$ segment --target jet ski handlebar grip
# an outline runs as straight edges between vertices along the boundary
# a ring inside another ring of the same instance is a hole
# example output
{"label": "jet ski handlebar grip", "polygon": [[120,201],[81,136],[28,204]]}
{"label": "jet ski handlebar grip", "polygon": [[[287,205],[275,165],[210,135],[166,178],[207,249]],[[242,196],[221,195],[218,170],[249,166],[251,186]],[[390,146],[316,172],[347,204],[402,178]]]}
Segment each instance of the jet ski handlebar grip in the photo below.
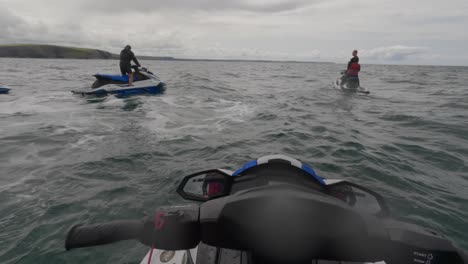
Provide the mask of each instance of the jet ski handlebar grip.
{"label": "jet ski handlebar grip", "polygon": [[123,240],[138,239],[144,227],[144,223],[139,220],[123,220],[119,221],[115,221],[103,224],[83,225],[79,224],[72,227],[68,233],[66,238],[65,245],[66,251],[74,248],[89,247],[100,245],[108,244]]}
{"label": "jet ski handlebar grip", "polygon": [[146,218],[142,220],[125,220],[109,222],[110,223],[87,225],[76,225],[71,228],[66,237],[65,245],[66,251],[74,248],[89,247],[113,243],[117,241],[135,239],[146,245],[159,249],[170,250],[178,250],[195,248],[200,243],[199,209],[198,205],[193,205],[173,206],[168,206],[159,208],[156,213],[154,218]]}

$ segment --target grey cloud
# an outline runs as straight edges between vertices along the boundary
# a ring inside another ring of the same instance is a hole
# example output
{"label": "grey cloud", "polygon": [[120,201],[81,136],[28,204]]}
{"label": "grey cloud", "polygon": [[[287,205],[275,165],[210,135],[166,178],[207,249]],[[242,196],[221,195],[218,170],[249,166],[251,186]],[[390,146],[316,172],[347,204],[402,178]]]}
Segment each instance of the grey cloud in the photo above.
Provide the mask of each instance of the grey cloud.
{"label": "grey cloud", "polygon": [[131,43],[140,48],[140,54],[151,55],[159,51],[162,55],[179,55],[184,49],[183,45],[176,32],[169,34],[151,34],[142,39],[137,36],[145,31],[143,30],[129,33],[124,31],[108,30],[102,30],[98,28],[91,30],[78,22],[70,21],[66,21],[58,23],[50,23],[46,24],[39,21],[29,21],[17,15],[6,9],[0,9],[0,36],[1,34],[0,44],[22,44],[26,43],[37,44],[49,44],[95,48],[117,52],[127,43]]}
{"label": "grey cloud", "polygon": [[0,34],[4,40],[8,40],[9,39],[16,34],[25,27],[26,23],[20,17],[15,15],[8,10],[6,9],[0,9]]}
{"label": "grey cloud", "polygon": [[61,30],[56,28],[52,28],[40,22],[36,23],[27,22],[25,19],[14,14],[10,10],[4,9],[0,11],[0,23],[3,27],[0,27],[0,33],[2,37],[1,43],[5,44],[16,43],[34,43],[61,42],[65,41],[71,44],[73,43],[74,35],[82,29],[79,26],[71,24],[67,25],[66,28]]}
{"label": "grey cloud", "polygon": [[61,41],[66,40],[70,40],[73,38],[65,37],[60,34],[51,34],[51,30],[44,24],[39,22],[37,23],[30,23],[18,16],[12,13],[7,10],[0,10],[0,25],[3,25],[0,28],[0,34],[2,37],[0,40],[0,44],[15,44],[38,43],[47,43]]}
{"label": "grey cloud", "polygon": [[[74,1],[52,0],[0,0],[0,43],[41,43],[80,46],[118,52],[127,43],[133,44],[138,55],[165,55],[179,57],[218,58],[257,58],[280,59],[315,60],[340,62],[348,60],[350,49],[359,48],[363,61],[378,63],[397,63],[448,64],[453,63],[466,64],[467,53],[465,47],[468,40],[465,30],[467,19],[464,15],[468,9],[467,0],[451,0],[458,3],[450,5],[433,0],[398,3],[388,0],[357,0],[350,2],[339,0],[138,0],[131,2],[120,0],[86,0]],[[405,45],[391,45],[400,43]]]}
{"label": "grey cloud", "polygon": [[179,13],[204,11],[208,12],[219,11],[242,11],[258,13],[278,13],[296,10],[313,4],[316,0],[282,0],[270,1],[248,0],[161,0],[157,1],[151,0],[135,0],[131,2],[124,0],[102,0],[98,1],[86,0],[75,4],[81,9],[91,13],[98,12],[126,13],[131,12],[144,12],[148,13],[157,12],[163,10],[170,10]]}

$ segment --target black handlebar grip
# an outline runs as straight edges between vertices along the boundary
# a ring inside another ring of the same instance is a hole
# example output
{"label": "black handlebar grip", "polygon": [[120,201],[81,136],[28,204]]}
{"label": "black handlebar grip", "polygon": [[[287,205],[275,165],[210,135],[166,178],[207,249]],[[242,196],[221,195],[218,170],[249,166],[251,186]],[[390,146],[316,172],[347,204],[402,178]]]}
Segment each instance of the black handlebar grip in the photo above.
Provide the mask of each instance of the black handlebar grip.
{"label": "black handlebar grip", "polygon": [[88,247],[107,244],[123,240],[138,239],[144,227],[143,221],[138,220],[125,220],[121,221],[116,221],[103,224],[83,225],[76,225],[71,228],[66,237],[65,245],[66,251],[75,248]]}

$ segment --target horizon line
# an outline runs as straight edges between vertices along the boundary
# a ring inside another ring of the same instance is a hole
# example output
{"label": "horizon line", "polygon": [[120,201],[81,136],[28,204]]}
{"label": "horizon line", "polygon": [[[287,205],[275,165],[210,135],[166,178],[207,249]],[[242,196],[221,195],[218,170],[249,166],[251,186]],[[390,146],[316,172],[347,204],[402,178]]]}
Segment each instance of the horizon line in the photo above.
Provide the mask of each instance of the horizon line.
{"label": "horizon line", "polygon": [[[233,58],[229,59],[217,58],[187,58],[172,56],[139,55],[143,61],[147,56],[146,60],[155,60],[178,61],[200,61],[215,62],[219,61],[230,62],[250,62],[273,63],[317,63],[340,64],[346,64],[347,62],[340,63],[329,61],[288,60],[268,59],[239,59]],[[413,63],[405,64],[400,64],[396,62],[391,62],[381,63],[371,62],[369,63],[365,63],[365,65],[397,66],[423,66],[446,67],[468,67],[468,64],[464,65],[448,64],[411,64]],[[60,45],[54,44],[44,44],[22,43],[17,43],[15,44],[0,44],[0,47],[5,46],[37,45],[62,47],[69,48],[77,48],[95,50],[100,50],[96,48],[86,48],[74,46],[73,45],[67,46]],[[22,58],[16,57],[0,57],[1,58],[29,59],[69,59],[67,58],[40,58],[26,57]],[[113,58],[106,59],[102,58],[98,58],[97,60],[113,60]],[[101,51],[107,52],[113,55],[119,55],[112,52],[101,50]]]}

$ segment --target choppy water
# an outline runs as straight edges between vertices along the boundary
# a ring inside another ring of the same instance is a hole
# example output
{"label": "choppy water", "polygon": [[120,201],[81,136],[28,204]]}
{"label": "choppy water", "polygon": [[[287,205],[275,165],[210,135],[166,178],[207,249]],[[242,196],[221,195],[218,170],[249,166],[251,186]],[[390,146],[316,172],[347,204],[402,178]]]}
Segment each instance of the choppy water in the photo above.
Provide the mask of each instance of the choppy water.
{"label": "choppy water", "polygon": [[118,62],[101,60],[54,60],[0,59],[0,81],[13,88],[10,94],[0,96],[0,263],[138,263],[148,249],[135,242],[124,242],[110,246],[64,252],[64,238],[69,227],[78,222],[90,223],[125,218],[139,218],[154,211],[158,205],[183,202],[174,191],[179,180],[186,174],[209,168],[221,167],[236,169],[245,162],[264,155],[280,153],[298,158],[314,167],[320,175],[329,178],[346,178],[375,189],[388,199],[395,214],[408,221],[436,229],[464,248],[468,249],[468,89],[468,67],[364,66],[360,82],[372,91],[370,95],[344,94],[333,89],[331,83],[343,65],[316,63],[180,62],[147,61],[143,63],[168,83],[166,93],[155,96],[141,96],[119,99],[112,96],[95,100],[88,100],[71,94],[70,90],[93,82],[91,74],[116,72]]}

